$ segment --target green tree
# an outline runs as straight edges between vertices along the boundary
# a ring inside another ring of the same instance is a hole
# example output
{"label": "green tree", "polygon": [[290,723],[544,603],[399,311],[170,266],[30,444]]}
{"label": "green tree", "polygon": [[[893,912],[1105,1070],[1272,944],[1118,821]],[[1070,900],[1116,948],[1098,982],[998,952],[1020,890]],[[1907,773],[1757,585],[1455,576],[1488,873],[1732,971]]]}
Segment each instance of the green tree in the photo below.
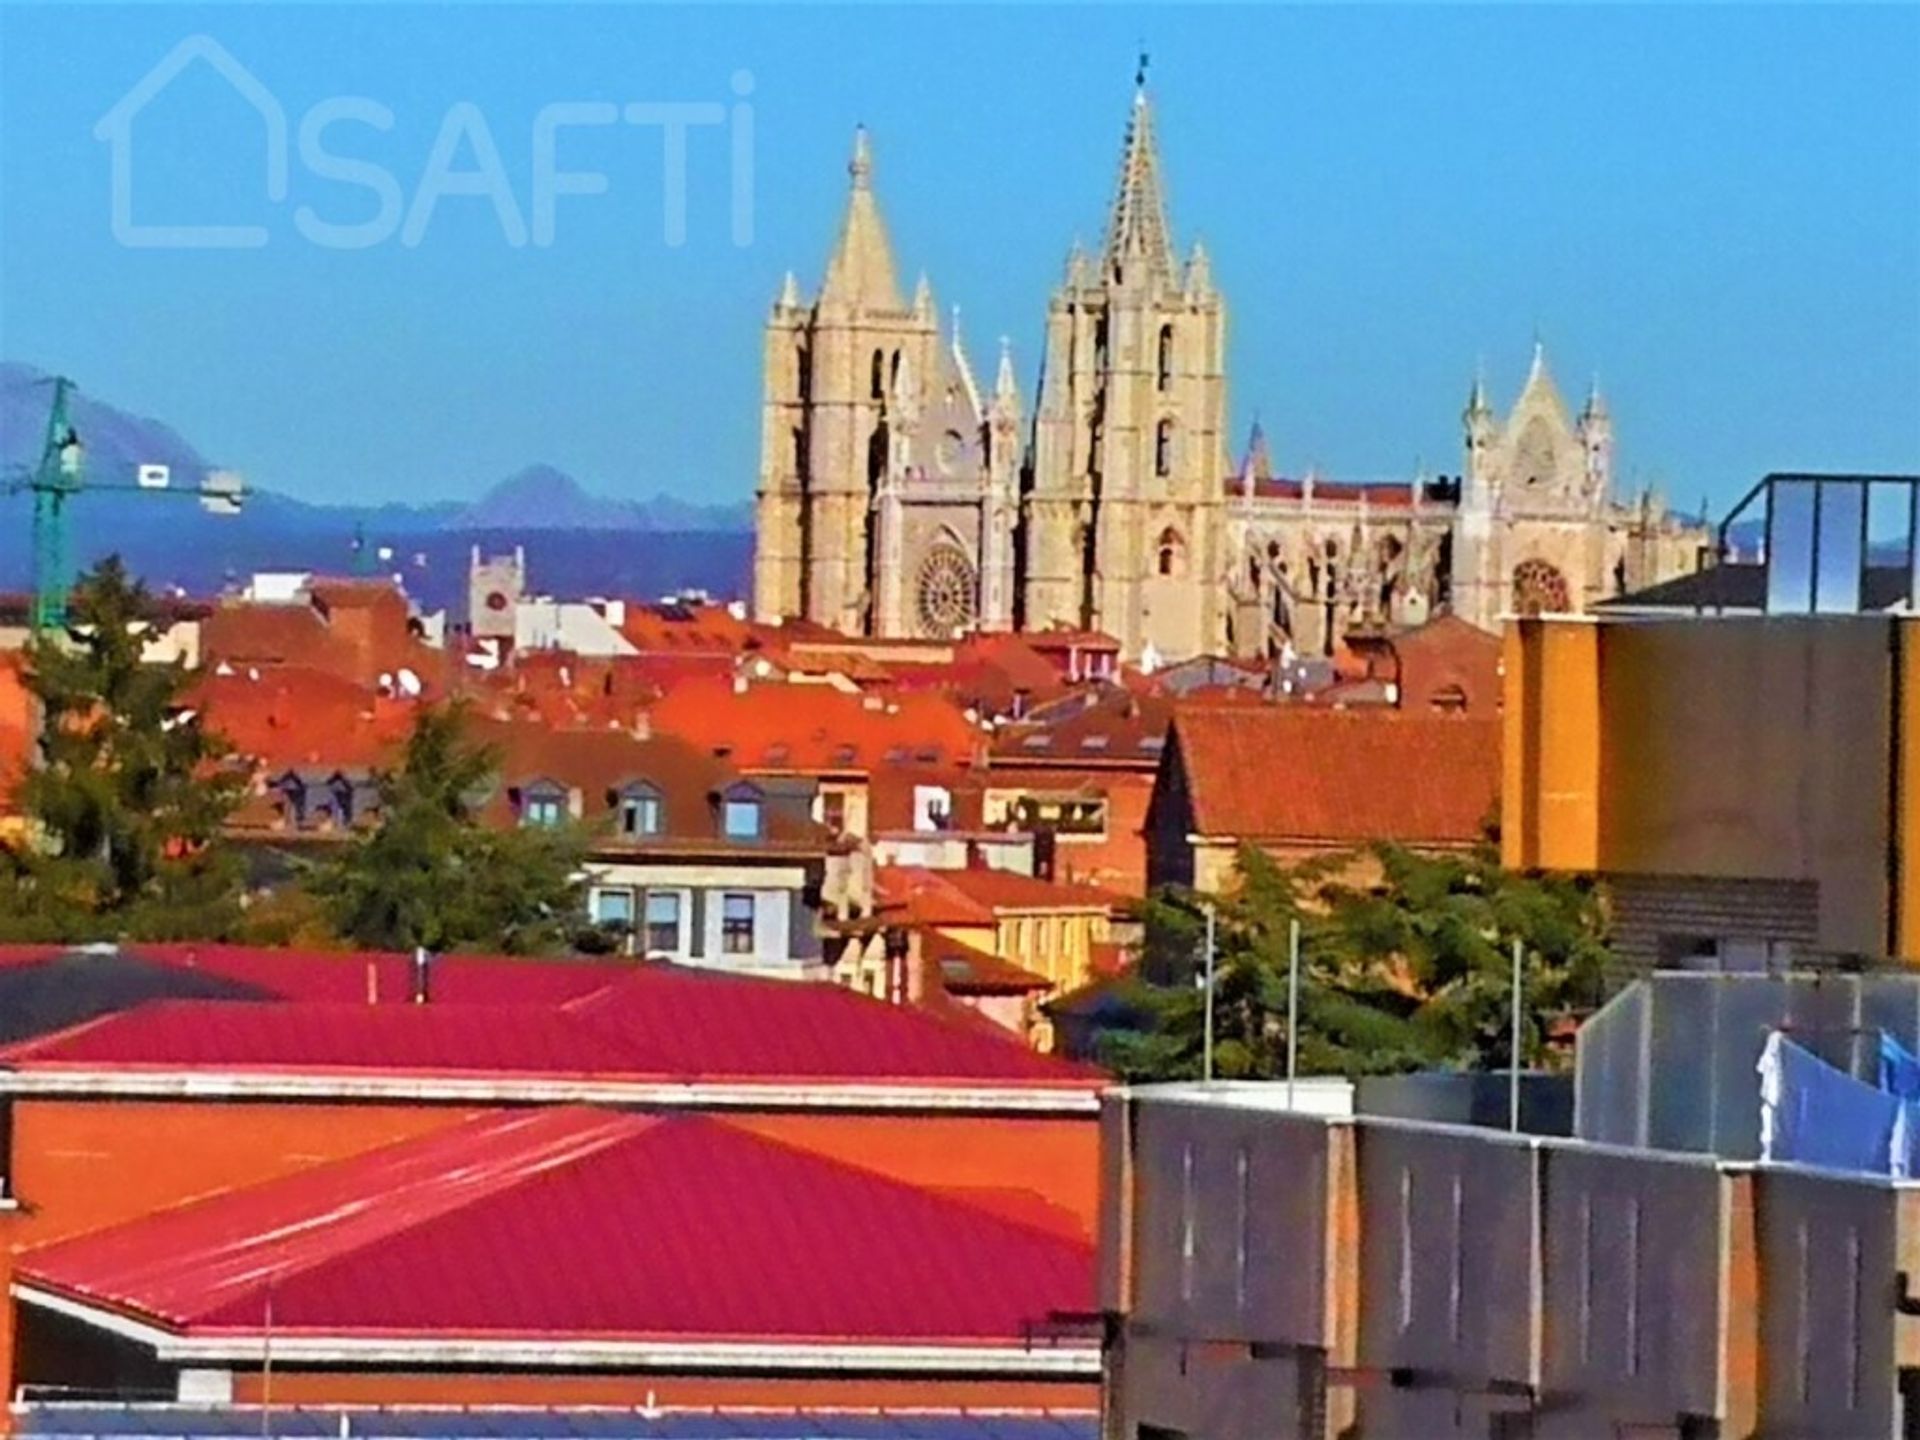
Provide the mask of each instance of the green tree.
{"label": "green tree", "polygon": [[[1215,902],[1214,1072],[1222,1078],[1275,1078],[1285,1075],[1289,932],[1296,920],[1301,930],[1299,1073],[1359,1076],[1427,1068],[1504,1069],[1510,1048],[1513,940],[1523,944],[1522,1057],[1530,1065],[1553,1059],[1545,1043],[1551,1021],[1596,1003],[1606,955],[1603,908],[1590,882],[1506,871],[1490,843],[1464,855],[1427,856],[1390,844],[1284,867],[1251,847],[1241,855],[1241,887]],[[1151,897],[1142,911],[1148,940],[1140,972],[1120,998],[1120,1022],[1101,1036],[1101,1058],[1129,1080],[1192,1078],[1202,1073],[1205,1018],[1203,980],[1205,901],[1189,893],[1169,891]]]}
{"label": "green tree", "polygon": [[370,948],[546,953],[562,948],[581,921],[582,889],[579,868],[584,844],[576,827],[496,829],[483,823],[481,809],[497,785],[500,758],[495,748],[473,741],[462,705],[424,706],[410,734],[399,767],[380,776],[380,823],[317,867],[311,883],[343,939]]}
{"label": "green tree", "polygon": [[210,732],[183,696],[191,678],[183,665],[142,659],[156,615],[149,593],[111,556],[82,578],[74,592],[64,633],[39,637],[27,651],[26,683],[40,710],[39,762],[18,780],[13,800],[27,821],[26,843],[6,856],[0,879],[0,929],[13,937],[55,940],[204,938],[225,934],[237,914],[242,881],[238,861],[222,840],[222,826],[238,802],[244,784],[221,739]]}

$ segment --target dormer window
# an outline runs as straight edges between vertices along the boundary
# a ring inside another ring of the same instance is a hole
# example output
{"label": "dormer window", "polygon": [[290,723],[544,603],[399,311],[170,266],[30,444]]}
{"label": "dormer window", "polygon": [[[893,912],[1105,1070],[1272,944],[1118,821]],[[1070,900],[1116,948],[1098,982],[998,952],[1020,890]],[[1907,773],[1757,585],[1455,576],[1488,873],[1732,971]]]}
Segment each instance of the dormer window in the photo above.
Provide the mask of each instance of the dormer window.
{"label": "dormer window", "polygon": [[524,787],[520,793],[519,822],[525,828],[556,828],[563,824],[569,813],[568,794],[564,788],[553,782],[543,780]]}
{"label": "dormer window", "polygon": [[724,792],[721,802],[722,833],[727,839],[748,840],[761,838],[763,825],[762,802],[759,792],[751,786],[737,786]]}
{"label": "dormer window", "polygon": [[642,838],[658,836],[663,832],[663,802],[659,791],[650,784],[629,785],[619,793],[617,807],[620,834],[627,838]]}

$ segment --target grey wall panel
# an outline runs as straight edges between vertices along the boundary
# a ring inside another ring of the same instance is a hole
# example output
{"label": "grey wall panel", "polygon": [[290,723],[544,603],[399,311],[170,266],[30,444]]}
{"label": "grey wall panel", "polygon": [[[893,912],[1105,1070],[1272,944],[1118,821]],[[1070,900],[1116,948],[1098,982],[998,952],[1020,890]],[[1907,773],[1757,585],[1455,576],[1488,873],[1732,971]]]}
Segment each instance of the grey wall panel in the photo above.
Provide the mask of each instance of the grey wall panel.
{"label": "grey wall panel", "polygon": [[1328,1155],[1333,1131],[1321,1120],[1244,1108],[1175,1103],[1145,1104],[1136,1119],[1136,1314],[1149,1328],[1169,1327],[1194,1335],[1292,1345],[1324,1346]]}
{"label": "grey wall panel", "polygon": [[1537,1317],[1537,1154],[1532,1145],[1460,1131],[1365,1125],[1356,1136],[1361,1195],[1360,1364],[1365,1369],[1412,1369],[1447,1378],[1452,1388],[1483,1389],[1493,1382],[1533,1383],[1533,1333]]}
{"label": "grey wall panel", "polygon": [[1830,950],[1874,955],[1884,950],[1890,769],[1891,620],[1853,617],[1723,619],[1711,625],[1612,625],[1601,628],[1601,869],[1611,872],[1818,881],[1820,942]]}
{"label": "grey wall panel", "polygon": [[1762,1270],[1761,1343],[1767,1362],[1762,1366],[1761,1431],[1769,1436],[1891,1437],[1898,1417],[1892,1279],[1896,1266],[1896,1195],[1891,1187],[1802,1172],[1769,1169],[1760,1173],[1756,1199],[1759,1252]]}
{"label": "grey wall panel", "polygon": [[1720,1333],[1716,1298],[1721,1282],[1724,1178],[1713,1161],[1633,1156],[1615,1151],[1552,1147],[1545,1154],[1544,1268],[1546,1291],[1546,1339],[1542,1386],[1548,1399],[1605,1397],[1606,1410],[1620,1423],[1670,1423],[1679,1414],[1713,1415],[1719,1403]]}

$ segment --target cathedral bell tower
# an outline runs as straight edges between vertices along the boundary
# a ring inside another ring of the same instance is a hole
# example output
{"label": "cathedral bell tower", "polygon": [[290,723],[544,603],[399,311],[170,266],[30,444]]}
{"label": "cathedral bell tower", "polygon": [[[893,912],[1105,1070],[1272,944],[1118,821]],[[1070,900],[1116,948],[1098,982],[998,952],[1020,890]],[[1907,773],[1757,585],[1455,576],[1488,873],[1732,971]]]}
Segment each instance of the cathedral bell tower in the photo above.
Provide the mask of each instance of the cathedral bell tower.
{"label": "cathedral bell tower", "polygon": [[939,327],[926,286],[911,307],[902,300],[889,238],[873,191],[871,149],[865,129],[855,131],[846,214],[817,299],[809,305],[790,273],[766,323],[764,351],[762,458],[756,504],[754,615],[764,621],[799,615],[856,635],[874,627],[876,601],[871,582],[877,558],[879,503],[893,447],[888,431],[903,372],[925,376],[933,372]]}
{"label": "cathedral bell tower", "polygon": [[1223,643],[1222,488],[1229,469],[1224,450],[1226,313],[1200,245],[1181,266],[1167,218],[1142,59],[1103,250],[1096,262],[1075,249],[1050,304],[1033,454],[1023,497],[1019,622],[1030,630],[1059,625],[1103,630],[1119,639],[1127,659],[1173,660],[1218,649]]}

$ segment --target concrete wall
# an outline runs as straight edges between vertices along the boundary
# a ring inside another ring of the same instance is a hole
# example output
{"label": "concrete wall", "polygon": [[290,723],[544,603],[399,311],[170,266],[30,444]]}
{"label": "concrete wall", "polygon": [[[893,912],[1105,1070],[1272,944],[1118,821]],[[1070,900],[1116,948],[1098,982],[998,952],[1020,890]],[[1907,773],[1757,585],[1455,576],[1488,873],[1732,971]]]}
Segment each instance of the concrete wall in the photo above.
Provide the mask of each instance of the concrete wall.
{"label": "concrete wall", "polygon": [[1725,1164],[1719,1159],[1371,1118],[1320,1121],[1146,1086],[1109,1100],[1102,1230],[1110,1327],[1107,1435],[1138,1440],[1144,1425],[1202,1440],[1446,1440],[1735,1437],[1903,1436],[1898,1376],[1920,1361],[1920,1320],[1896,1313],[1896,1273],[1920,1261],[1920,1189],[1884,1180]]}

